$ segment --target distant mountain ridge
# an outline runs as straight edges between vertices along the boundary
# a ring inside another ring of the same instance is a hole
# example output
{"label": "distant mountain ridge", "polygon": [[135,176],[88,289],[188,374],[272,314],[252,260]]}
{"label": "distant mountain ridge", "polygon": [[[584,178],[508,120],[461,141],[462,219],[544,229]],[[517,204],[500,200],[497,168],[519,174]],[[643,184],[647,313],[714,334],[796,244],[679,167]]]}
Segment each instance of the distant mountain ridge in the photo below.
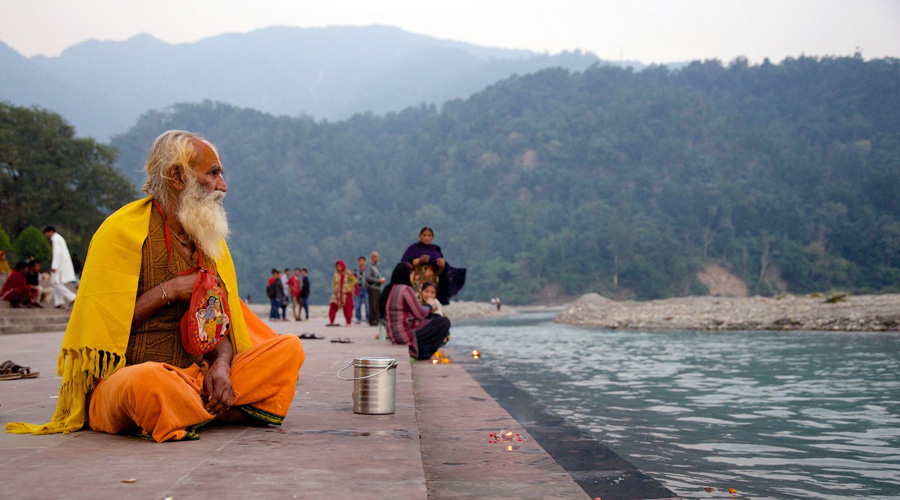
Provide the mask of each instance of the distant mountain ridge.
{"label": "distant mountain ridge", "polygon": [[[92,136],[104,141],[114,134],[125,132],[147,110],[165,108],[177,102],[199,102],[208,99],[280,115],[308,115],[319,119],[340,120],[361,112],[386,113],[425,103],[436,104],[466,96],[513,74],[528,74],[551,66],[580,71],[600,61],[592,54],[579,52],[550,55],[521,50],[499,49],[417,35],[389,26],[309,28],[271,27],[244,34],[223,34],[195,42],[171,45],[144,33],[122,42],[89,40],[68,48],[58,57],[35,56],[27,59],[0,42],[0,99],[19,105],[38,105],[60,113],[76,127],[78,134]],[[621,63],[633,67],[639,63]]]}

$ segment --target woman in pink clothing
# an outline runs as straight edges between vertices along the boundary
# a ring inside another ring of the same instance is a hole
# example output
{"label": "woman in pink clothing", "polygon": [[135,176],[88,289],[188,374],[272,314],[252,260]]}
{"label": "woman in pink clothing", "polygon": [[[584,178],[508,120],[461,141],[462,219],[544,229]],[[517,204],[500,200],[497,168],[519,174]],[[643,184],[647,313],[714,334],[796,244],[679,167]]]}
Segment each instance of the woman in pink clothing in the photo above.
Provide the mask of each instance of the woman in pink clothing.
{"label": "woman in pink clothing", "polygon": [[395,267],[391,277],[391,281],[382,294],[382,297],[388,297],[384,303],[384,317],[388,336],[394,344],[408,344],[410,356],[419,360],[428,360],[449,338],[450,320],[441,316],[429,316],[431,311],[429,307],[424,307],[420,304],[415,291],[411,285],[411,267],[402,262]]}
{"label": "woman in pink clothing", "polygon": [[345,263],[341,260],[337,260],[335,266],[335,271],[332,282],[332,294],[330,300],[329,317],[330,325],[335,325],[335,320],[336,314],[339,309],[343,310],[347,325],[351,325],[353,306],[353,294],[356,284],[356,278],[355,274],[347,270]]}

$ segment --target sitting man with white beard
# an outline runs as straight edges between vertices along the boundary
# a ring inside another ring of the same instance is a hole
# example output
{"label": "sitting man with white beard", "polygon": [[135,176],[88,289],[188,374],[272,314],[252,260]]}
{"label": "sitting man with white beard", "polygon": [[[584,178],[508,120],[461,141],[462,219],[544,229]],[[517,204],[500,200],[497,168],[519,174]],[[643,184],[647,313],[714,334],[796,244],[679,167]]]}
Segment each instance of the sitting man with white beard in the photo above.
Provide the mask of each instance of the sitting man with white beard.
{"label": "sitting man with white beard", "polygon": [[[163,133],[155,140],[145,166],[147,198],[130,203],[110,216],[95,233],[85,262],[79,294],[66,331],[57,367],[62,379],[56,413],[48,424],[9,423],[7,432],[42,434],[77,431],[87,424],[94,430],[117,434],[133,433],[159,441],[197,439],[197,428],[215,419],[233,423],[281,424],[294,397],[299,368],[305,359],[299,339],[292,335],[278,336],[246,307],[240,299],[233,262],[225,241],[230,231],[222,201],[227,189],[221,160],[214,145],[194,134],[178,130]],[[192,356],[182,345],[179,325],[189,306],[197,270],[201,265],[215,274],[226,293],[231,313],[229,335],[212,351],[203,356]]]}

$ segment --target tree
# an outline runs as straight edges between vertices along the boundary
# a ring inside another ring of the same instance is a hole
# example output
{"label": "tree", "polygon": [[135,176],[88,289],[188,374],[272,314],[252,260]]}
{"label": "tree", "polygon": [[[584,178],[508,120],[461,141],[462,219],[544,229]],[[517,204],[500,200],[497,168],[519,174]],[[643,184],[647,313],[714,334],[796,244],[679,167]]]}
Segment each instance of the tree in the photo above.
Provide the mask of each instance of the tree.
{"label": "tree", "polygon": [[17,237],[13,245],[13,249],[17,260],[24,260],[32,258],[36,259],[47,265],[43,266],[49,269],[49,263],[52,256],[52,250],[50,242],[42,232],[33,226],[27,226]]}
{"label": "tree", "polygon": [[0,225],[0,250],[4,251],[8,251],[11,247],[11,243],[8,235],[3,229]]}
{"label": "tree", "polygon": [[90,237],[102,221],[113,211],[136,197],[133,187],[113,166],[116,156],[115,148],[96,143],[92,138],[74,138],[74,129],[57,114],[36,108],[31,109],[0,103],[0,209],[0,223],[14,234],[21,232],[30,225],[52,225],[64,231],[70,248],[76,249],[83,254]]}

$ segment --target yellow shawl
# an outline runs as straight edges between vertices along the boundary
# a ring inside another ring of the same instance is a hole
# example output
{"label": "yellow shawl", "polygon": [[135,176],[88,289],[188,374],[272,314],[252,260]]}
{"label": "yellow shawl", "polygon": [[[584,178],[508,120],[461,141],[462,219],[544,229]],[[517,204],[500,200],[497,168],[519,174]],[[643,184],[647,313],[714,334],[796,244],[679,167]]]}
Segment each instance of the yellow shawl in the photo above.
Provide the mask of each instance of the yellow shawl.
{"label": "yellow shawl", "polygon": [[[6,425],[6,432],[39,434],[64,433],[80,430],[86,421],[86,394],[95,388],[99,381],[108,377],[125,365],[125,357],[135,305],[142,254],[143,243],[148,235],[152,203],[150,197],[126,205],[106,219],[92,238],[83,270],[82,281],[65,334],[58,360],[57,372],[62,378],[57,407],[51,421],[43,425],[13,422]],[[225,251],[222,258],[216,261],[218,272],[225,285],[232,315],[232,327],[230,337],[236,355],[250,348],[251,344],[241,307],[233,261],[224,241]]]}

